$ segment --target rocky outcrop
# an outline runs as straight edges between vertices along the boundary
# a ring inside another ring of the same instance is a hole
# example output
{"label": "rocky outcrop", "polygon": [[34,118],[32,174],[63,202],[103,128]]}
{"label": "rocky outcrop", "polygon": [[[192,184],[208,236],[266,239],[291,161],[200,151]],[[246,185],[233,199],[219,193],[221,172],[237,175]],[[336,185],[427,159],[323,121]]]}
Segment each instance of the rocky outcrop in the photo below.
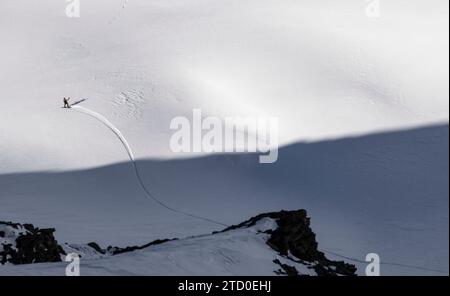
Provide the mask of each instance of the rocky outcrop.
{"label": "rocky outcrop", "polygon": [[[317,275],[333,276],[334,275],[355,275],[356,271],[355,265],[349,264],[342,261],[334,261],[327,259],[324,253],[318,250],[318,245],[315,234],[310,227],[310,220],[305,209],[293,211],[285,211],[266,213],[253,217],[243,223],[226,228],[222,232],[228,231],[234,229],[251,227],[264,218],[270,218],[275,220],[278,227],[274,230],[267,230],[266,233],[270,234],[267,244],[281,255],[293,261],[302,263],[308,265],[313,268]],[[291,275],[299,274],[290,268],[287,273]],[[282,266],[279,262],[274,262],[281,266],[285,272],[287,266]]]}
{"label": "rocky outcrop", "polygon": [[44,262],[57,262],[61,261],[61,256],[65,254],[63,249],[54,238],[55,229],[39,229],[30,224],[22,224],[7,222],[0,222],[0,264],[10,263],[15,264],[41,263]]}
{"label": "rocky outcrop", "polygon": [[283,263],[281,263],[279,259],[276,259],[272,262],[282,267],[279,269],[274,271],[275,274],[280,275],[296,276],[300,275],[296,268],[287,264]]}
{"label": "rocky outcrop", "polygon": [[176,240],[178,239],[176,238],[174,239],[158,239],[149,243],[145,244],[141,246],[131,246],[123,248],[109,246],[106,250],[109,254],[114,255],[116,255],[131,252],[138,250],[141,250],[151,246],[156,245],[162,244],[169,241]]}
{"label": "rocky outcrop", "polygon": [[[274,273],[278,275],[287,275],[291,276],[306,275],[333,276],[341,275],[352,276],[356,274],[356,266],[342,261],[334,261],[327,258],[324,253],[319,250],[315,235],[310,226],[310,219],[305,210],[273,212],[261,214],[237,225],[230,226],[223,230],[212,234],[211,238],[213,242],[216,234],[244,230],[245,235],[254,236],[263,236],[268,246],[274,250],[272,258],[266,258],[274,264]],[[67,253],[75,252],[86,260],[111,256],[137,251],[156,245],[161,245],[177,239],[168,239],[156,240],[142,246],[131,246],[123,248],[110,246],[104,249],[95,242],[77,245],[73,244],[63,244],[62,248],[53,236],[55,229],[40,229],[28,224],[19,224],[0,222],[0,262],[3,264],[7,263],[18,264],[61,261],[61,256]]]}

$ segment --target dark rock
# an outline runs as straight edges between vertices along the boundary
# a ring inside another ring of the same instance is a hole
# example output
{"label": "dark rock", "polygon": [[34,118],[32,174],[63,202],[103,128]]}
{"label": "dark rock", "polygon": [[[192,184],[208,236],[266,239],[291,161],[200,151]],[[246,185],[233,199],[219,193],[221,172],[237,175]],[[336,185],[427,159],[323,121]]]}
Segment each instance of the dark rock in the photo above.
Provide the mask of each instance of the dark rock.
{"label": "dark rock", "polygon": [[3,265],[8,262],[14,264],[42,263],[43,262],[57,262],[61,261],[61,255],[65,255],[65,252],[55,239],[53,234],[56,229],[39,229],[30,224],[26,224],[22,225],[17,223],[5,222],[0,222],[0,224],[12,227],[21,231],[15,239],[15,247],[11,244],[2,244],[3,249],[0,253],[0,261]]}
{"label": "dark rock", "polygon": [[87,244],[87,245],[96,251],[101,254],[106,254],[106,250],[102,249],[98,244],[94,242],[91,242]]}
{"label": "dark rock", "polygon": [[296,268],[292,266],[290,266],[286,264],[281,263],[278,259],[273,260],[273,262],[283,268],[276,271],[274,272],[279,275],[298,276],[299,274]]}
{"label": "dark rock", "polygon": [[288,255],[289,251],[296,257],[305,261],[313,261],[322,257],[324,255],[317,250],[318,244],[316,241],[315,236],[310,227],[310,219],[308,218],[305,210],[299,210],[297,211],[282,211],[272,216],[277,221],[278,227],[272,234],[267,243],[271,247],[283,255]]}
{"label": "dark rock", "polygon": [[[289,261],[302,264],[320,276],[355,275],[356,269],[355,265],[349,264],[342,261],[334,261],[327,259],[324,253],[319,250],[315,234],[310,227],[310,219],[304,209],[293,211],[285,211],[266,213],[253,217],[248,220],[215,233],[224,232],[236,229],[248,228],[254,225],[263,218],[270,218],[276,221],[277,228],[264,231],[269,237],[266,243],[273,249]],[[15,240],[15,245],[7,243],[0,244],[0,261],[1,265],[9,262],[13,264],[20,264],[44,262],[58,262],[65,253],[63,249],[54,238],[54,229],[39,229],[30,224],[21,224],[9,222],[0,222],[0,226],[5,225],[18,230],[19,234]],[[143,249],[153,245],[159,245],[176,239],[174,239],[159,239],[140,246],[131,246],[123,248],[109,246],[106,250],[101,248],[97,243],[93,242],[86,244],[97,252],[103,254],[116,255]],[[294,266],[282,263],[277,258],[273,262],[281,267],[274,273],[295,276],[300,274]],[[0,237],[7,234],[2,230]]]}
{"label": "dark rock", "polygon": [[131,246],[123,248],[117,247],[108,246],[107,250],[110,254],[115,255],[130,252],[143,249],[153,245],[163,244],[163,243],[174,240],[177,240],[177,238],[173,238],[175,239],[158,239],[147,244],[140,246]]}
{"label": "dark rock", "polygon": [[264,218],[270,218],[275,220],[278,226],[276,230],[265,231],[270,234],[267,244],[273,249],[280,253],[279,254],[289,258],[290,253],[302,262],[309,262],[318,275],[355,275],[356,271],[356,266],[342,261],[332,261],[326,258],[325,254],[318,250],[318,245],[315,234],[310,227],[310,220],[305,209],[298,210],[274,212],[261,214],[237,225],[231,226],[221,231],[222,232],[234,229],[250,227],[254,225],[260,220]]}

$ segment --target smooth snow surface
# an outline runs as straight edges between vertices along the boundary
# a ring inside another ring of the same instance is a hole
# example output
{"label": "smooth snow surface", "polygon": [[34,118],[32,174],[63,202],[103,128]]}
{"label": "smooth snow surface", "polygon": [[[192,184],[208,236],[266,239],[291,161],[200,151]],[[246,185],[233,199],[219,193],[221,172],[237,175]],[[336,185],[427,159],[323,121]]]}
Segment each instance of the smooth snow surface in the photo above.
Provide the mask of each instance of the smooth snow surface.
{"label": "smooth snow surface", "polygon": [[282,145],[302,141],[318,140],[448,122],[448,1],[407,1],[403,0],[383,1],[380,19],[370,19],[365,14],[366,2],[361,0],[332,1],[264,0],[130,0],[125,7],[122,0],[103,0],[81,1],[81,18],[68,18],[65,14],[66,2],[58,0],[3,0],[0,4],[0,77],[2,93],[0,101],[0,160],[2,172],[22,172],[41,170],[61,170],[92,167],[124,161],[125,157],[120,149],[115,149],[115,139],[94,122],[62,109],[62,97],[89,98],[81,105],[100,112],[120,129],[134,148],[136,158],[185,157],[190,155],[174,154],[169,150],[170,120],[177,115],[192,116],[192,108],[202,108],[202,114],[223,117],[237,115],[278,116],[280,120],[280,141]]}

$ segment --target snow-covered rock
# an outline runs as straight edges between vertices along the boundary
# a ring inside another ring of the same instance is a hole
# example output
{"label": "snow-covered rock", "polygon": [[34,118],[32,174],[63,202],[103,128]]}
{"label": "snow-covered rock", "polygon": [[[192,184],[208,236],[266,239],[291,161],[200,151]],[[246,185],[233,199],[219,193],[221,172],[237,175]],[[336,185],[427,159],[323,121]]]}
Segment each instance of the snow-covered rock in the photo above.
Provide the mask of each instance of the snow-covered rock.
{"label": "snow-covered rock", "polygon": [[[355,275],[356,267],[345,262],[328,260],[318,248],[315,236],[310,227],[310,222],[305,210],[266,213],[256,216],[238,225],[231,226],[221,231],[206,235],[177,239],[157,240],[141,246],[122,247],[109,247],[105,249],[94,243],[90,243],[86,245],[63,245],[66,253],[75,253],[79,255],[82,263],[81,272],[86,275],[190,275],[194,274],[223,275],[275,275]],[[63,264],[39,264],[31,266],[0,267],[0,274],[41,274],[60,275]]]}
{"label": "snow-covered rock", "polygon": [[53,235],[55,229],[39,229],[30,224],[22,224],[0,221],[0,264],[4,264],[8,263],[15,264],[24,264],[48,262],[57,262],[61,261],[61,256],[65,254],[62,248],[55,239]]}

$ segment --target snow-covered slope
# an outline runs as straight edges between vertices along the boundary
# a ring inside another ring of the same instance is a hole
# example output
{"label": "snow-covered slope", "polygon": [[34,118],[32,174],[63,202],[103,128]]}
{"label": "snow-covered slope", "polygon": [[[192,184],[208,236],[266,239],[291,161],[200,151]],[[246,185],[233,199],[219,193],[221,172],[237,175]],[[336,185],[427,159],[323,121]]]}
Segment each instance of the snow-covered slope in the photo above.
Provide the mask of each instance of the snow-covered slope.
{"label": "snow-covered slope", "polygon": [[[100,259],[81,259],[80,271],[83,276],[97,275],[190,275],[275,275],[274,271],[279,270],[280,266],[272,261],[278,259],[285,263],[287,259],[276,255],[272,249],[266,245],[267,234],[251,235],[245,230],[229,233],[169,242],[162,245],[152,246],[144,250],[113,256],[105,256]],[[45,263],[14,266],[0,266],[0,275],[47,275],[60,276],[65,275],[65,270],[68,263],[63,262],[59,263]],[[308,270],[305,266],[290,261],[290,265],[296,265],[303,274],[315,274],[312,270]]]}
{"label": "snow-covered slope", "polygon": [[[76,252],[82,263],[80,267],[82,275],[276,275],[338,275],[351,276],[355,274],[356,267],[341,260],[337,261],[330,260],[321,252],[317,248],[318,244],[310,227],[310,220],[304,210],[267,213],[261,214],[237,225],[231,226],[219,232],[181,239],[163,240],[154,241],[142,246],[137,246],[124,248],[110,247],[103,249],[96,243],[90,243],[86,245],[71,245],[65,244],[59,247],[62,259],[68,254]],[[12,266],[13,262],[7,262],[0,270],[0,274],[31,275],[65,275],[65,264],[29,264]],[[33,260],[33,244],[19,248],[19,252],[28,253],[28,259]],[[19,255],[11,252],[17,261],[23,258]],[[19,229],[21,226],[13,225]],[[55,244],[52,236],[51,241]]]}
{"label": "snow-covered slope", "polygon": [[[218,230],[217,225],[168,211],[145,196],[124,150],[116,135],[95,119],[71,110],[61,109],[62,97],[71,96],[72,100],[87,99],[81,105],[102,114],[120,130],[132,148],[145,184],[159,198],[172,207],[228,224],[237,223],[250,216],[269,211],[304,208],[310,212],[320,245],[330,253],[363,261],[367,253],[379,253],[383,263],[382,274],[448,274],[448,1],[381,1],[381,18],[368,18],[365,13],[366,1],[226,0],[81,0],[81,17],[77,19],[65,17],[65,2],[58,0],[1,0],[0,10],[0,219],[57,228],[57,239],[71,243],[97,242],[114,245],[141,244],[162,237],[184,237]],[[191,157],[169,152],[170,120],[179,115],[191,116],[192,109],[200,107],[206,116],[256,115],[279,116],[281,149],[278,163],[270,165],[259,165],[255,155],[220,155]]]}
{"label": "snow-covered slope", "polygon": [[[366,254],[374,252],[379,254],[383,261],[432,269],[448,272],[448,125],[428,128],[306,144],[302,143],[282,148],[278,162],[271,166],[261,166],[256,155],[227,155],[171,161],[139,161],[138,165],[146,185],[159,198],[172,207],[229,224],[235,224],[250,216],[273,210],[306,208],[313,219],[313,227],[324,250],[363,261]],[[95,240],[103,245],[117,245],[142,244],[155,239],[167,237],[182,237],[210,232],[222,228],[217,225],[169,211],[147,197],[140,187],[130,162],[100,168],[60,173],[33,173],[1,175],[0,180],[2,195],[0,214],[3,220],[28,222],[45,227],[56,227],[58,240],[80,244]],[[384,274],[436,274],[436,272],[393,265],[383,266]],[[117,139],[117,149],[125,153]]]}
{"label": "snow-covered slope", "polygon": [[83,168],[126,160],[121,151],[114,150],[116,140],[95,122],[60,108],[63,96],[89,99],[83,105],[100,112],[116,124],[133,145],[137,158],[160,157],[180,157],[168,150],[170,137],[169,122],[176,115],[191,115],[193,108],[200,107],[205,115],[225,116],[246,115],[280,116],[280,139],[282,144],[401,128],[448,121],[448,1],[383,1],[379,18],[368,18],[365,13],[367,2],[359,0],[334,1],[258,0],[192,0],[103,0],[81,1],[81,18],[68,18],[65,14],[65,2],[58,0],[5,0],[0,2],[0,84],[0,160],[2,172]]}

